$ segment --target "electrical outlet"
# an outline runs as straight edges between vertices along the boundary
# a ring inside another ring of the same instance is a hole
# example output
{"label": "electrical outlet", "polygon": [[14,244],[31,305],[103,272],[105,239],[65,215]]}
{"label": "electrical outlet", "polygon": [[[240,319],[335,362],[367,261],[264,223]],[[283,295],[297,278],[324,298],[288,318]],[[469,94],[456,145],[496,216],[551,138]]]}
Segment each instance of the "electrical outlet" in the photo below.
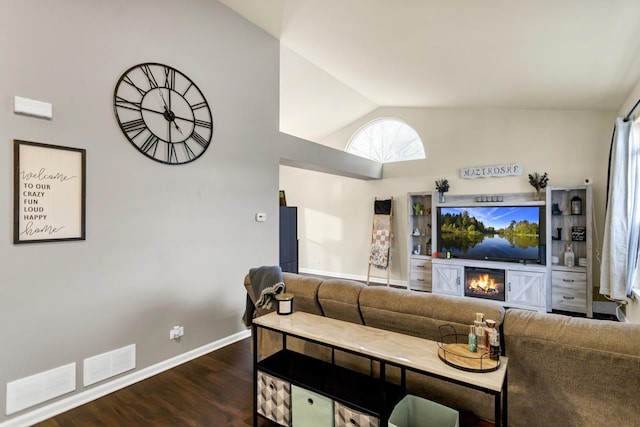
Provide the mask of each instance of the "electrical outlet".
{"label": "electrical outlet", "polygon": [[182,326],[174,326],[170,331],[169,335],[170,339],[177,339],[183,336],[184,334],[184,327]]}

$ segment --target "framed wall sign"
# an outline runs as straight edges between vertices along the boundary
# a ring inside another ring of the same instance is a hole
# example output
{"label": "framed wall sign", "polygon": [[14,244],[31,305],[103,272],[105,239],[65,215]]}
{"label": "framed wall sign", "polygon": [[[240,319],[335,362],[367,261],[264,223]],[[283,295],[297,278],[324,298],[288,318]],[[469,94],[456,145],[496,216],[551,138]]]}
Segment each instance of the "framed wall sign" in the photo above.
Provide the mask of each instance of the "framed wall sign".
{"label": "framed wall sign", "polygon": [[14,244],[74,240],[85,240],[85,203],[86,187],[85,182],[86,150],[24,141],[14,140]]}
{"label": "framed wall sign", "polygon": [[584,226],[573,226],[572,229],[572,241],[579,241],[581,242],[586,241],[586,227]]}

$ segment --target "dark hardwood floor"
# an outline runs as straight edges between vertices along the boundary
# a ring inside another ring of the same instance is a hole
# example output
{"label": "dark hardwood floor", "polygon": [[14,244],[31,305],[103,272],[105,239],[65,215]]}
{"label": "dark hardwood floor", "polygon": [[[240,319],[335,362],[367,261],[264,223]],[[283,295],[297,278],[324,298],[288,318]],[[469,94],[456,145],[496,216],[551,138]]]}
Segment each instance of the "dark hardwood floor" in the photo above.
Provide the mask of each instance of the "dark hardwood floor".
{"label": "dark hardwood floor", "polygon": [[[36,427],[244,427],[252,425],[253,402],[252,395],[252,358],[250,348],[250,338],[238,342],[169,370],[37,424]],[[460,425],[470,427],[484,427],[492,425],[461,413]],[[261,419],[259,427],[276,427],[277,424]]]}
{"label": "dark hardwood floor", "polygon": [[[35,426],[42,427],[184,427],[226,426],[235,427],[252,426],[252,360],[249,339],[245,339],[174,368],[40,423]],[[264,426],[276,425],[263,423]]]}

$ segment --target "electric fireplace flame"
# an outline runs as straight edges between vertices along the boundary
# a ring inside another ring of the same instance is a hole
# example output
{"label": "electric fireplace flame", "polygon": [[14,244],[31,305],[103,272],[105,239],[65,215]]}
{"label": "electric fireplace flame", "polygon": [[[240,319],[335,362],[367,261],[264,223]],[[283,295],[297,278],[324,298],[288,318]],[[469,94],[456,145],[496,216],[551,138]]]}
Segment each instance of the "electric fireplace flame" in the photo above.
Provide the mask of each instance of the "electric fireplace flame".
{"label": "electric fireplace flame", "polygon": [[493,269],[465,267],[465,296],[483,298],[501,301],[505,301],[505,270]]}
{"label": "electric fireplace flame", "polygon": [[484,293],[498,292],[498,286],[493,278],[488,274],[482,274],[476,279],[472,279],[468,285],[470,290],[477,292],[486,292]]}

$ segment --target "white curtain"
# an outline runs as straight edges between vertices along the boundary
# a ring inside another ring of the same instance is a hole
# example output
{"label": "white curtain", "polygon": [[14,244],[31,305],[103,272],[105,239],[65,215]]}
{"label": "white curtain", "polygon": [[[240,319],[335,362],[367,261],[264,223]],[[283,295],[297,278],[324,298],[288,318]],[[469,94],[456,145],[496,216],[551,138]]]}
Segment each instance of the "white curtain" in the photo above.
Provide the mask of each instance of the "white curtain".
{"label": "white curtain", "polygon": [[633,120],[625,121],[620,116],[616,121],[611,150],[608,193],[603,245],[600,284],[600,293],[614,300],[625,300],[631,294],[636,278],[638,263],[638,248],[640,244],[640,186],[638,182],[640,134],[639,129],[634,129]]}

